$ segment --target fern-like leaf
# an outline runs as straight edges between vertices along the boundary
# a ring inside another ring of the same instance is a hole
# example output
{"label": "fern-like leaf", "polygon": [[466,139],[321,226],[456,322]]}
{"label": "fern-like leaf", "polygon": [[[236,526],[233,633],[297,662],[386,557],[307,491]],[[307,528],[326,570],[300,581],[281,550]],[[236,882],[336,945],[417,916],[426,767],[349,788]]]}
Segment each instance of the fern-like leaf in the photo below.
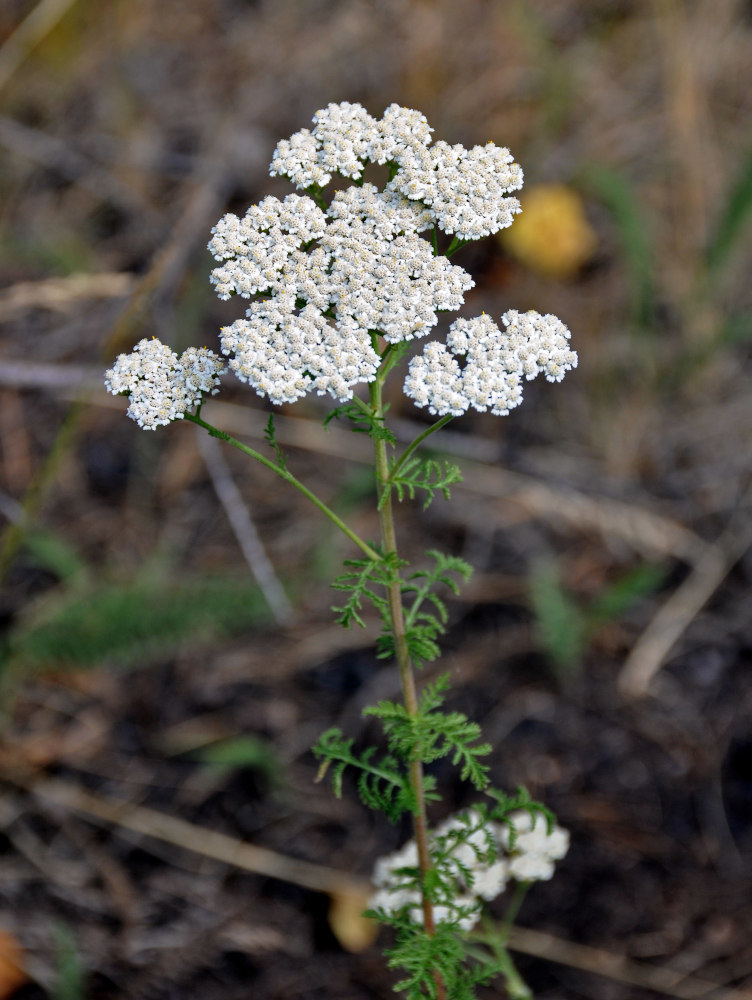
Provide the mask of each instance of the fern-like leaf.
{"label": "fern-like leaf", "polygon": [[528,812],[534,823],[538,816],[542,816],[546,823],[548,834],[553,830],[556,820],[554,813],[540,802],[531,798],[530,793],[520,785],[513,796],[498,789],[487,788],[486,793],[497,803],[488,810],[489,818],[506,826],[509,832],[509,848],[513,849],[517,833],[514,823],[510,818],[511,814],[518,811]]}
{"label": "fern-like leaf", "polygon": [[479,759],[489,754],[492,748],[489,743],[477,743],[481,735],[480,727],[460,712],[445,713],[438,710],[445,700],[443,696],[449,685],[449,678],[445,675],[428,687],[420,700],[417,715],[411,715],[403,705],[383,700],[377,705],[365,709],[364,715],[376,717],[380,720],[388,741],[391,752],[404,761],[420,760],[425,764],[450,755],[453,764],[460,767],[462,780],[468,780],[478,789],[484,789],[488,783],[487,773],[490,768]]}
{"label": "fern-like leaf", "polygon": [[359,402],[351,401],[332,409],[324,419],[323,424],[326,429],[334,419],[345,419],[349,421],[354,432],[368,434],[372,439],[384,441],[393,446],[396,442],[396,438],[390,429],[386,427],[383,417],[377,417],[371,414]]}
{"label": "fern-like leaf", "polygon": [[[448,556],[436,550],[429,550],[428,555],[436,562],[432,569],[418,570],[401,583],[402,595],[413,595],[412,600],[406,610],[405,621],[406,639],[410,657],[417,666],[438,659],[440,652],[437,640],[444,633],[448,615],[444,601],[433,589],[439,585],[445,585],[454,595],[460,591],[454,574],[467,581],[472,571],[470,565],[458,557]],[[388,658],[394,655],[394,639],[386,628],[378,641],[378,657]],[[433,610],[425,610],[426,602]]]}
{"label": "fern-like leaf", "polygon": [[418,805],[408,777],[400,769],[394,757],[385,756],[377,763],[372,762],[377,748],[369,747],[358,756],[353,750],[353,739],[346,739],[338,728],[334,727],[324,733],[313,747],[313,753],[321,762],[318,776],[319,780],[330,770],[335,795],[341,798],[343,776],[346,769],[352,767],[358,771],[357,788],[362,801],[368,807],[384,813],[391,822],[396,823],[405,812],[414,812]]}
{"label": "fern-like leaf", "polygon": [[417,490],[425,491],[426,496],[423,507],[424,511],[431,503],[438,491],[448,500],[450,496],[450,486],[462,481],[462,475],[459,466],[447,460],[442,463],[435,459],[423,459],[417,456],[411,456],[402,463],[395,459],[392,463],[392,468],[387,485],[381,495],[378,506],[383,507],[392,486],[396,491],[399,501],[403,501],[406,496],[414,500]]}
{"label": "fern-like leaf", "polygon": [[385,629],[389,627],[389,612],[387,600],[383,592],[395,581],[400,567],[405,564],[393,553],[378,560],[366,558],[345,561],[346,571],[334,580],[332,584],[334,589],[350,592],[343,606],[334,606],[333,609],[337,614],[336,622],[349,629],[355,623],[362,627],[366,627],[361,612],[365,601],[370,602],[381,616]]}
{"label": "fern-like leaf", "polygon": [[285,471],[287,468],[287,458],[276,440],[274,420],[274,415],[270,413],[268,421],[264,431],[264,438],[275,453],[279,467]]}
{"label": "fern-like leaf", "polygon": [[499,963],[493,958],[483,956],[479,962],[474,953],[471,961],[464,939],[451,924],[439,923],[431,936],[419,925],[404,917],[391,922],[396,932],[396,945],[387,952],[389,967],[402,969],[406,974],[394,987],[395,991],[404,991],[407,1000],[434,1000],[438,995],[437,974],[442,981],[446,996],[456,1000],[476,1000],[475,986],[488,984],[500,970]]}

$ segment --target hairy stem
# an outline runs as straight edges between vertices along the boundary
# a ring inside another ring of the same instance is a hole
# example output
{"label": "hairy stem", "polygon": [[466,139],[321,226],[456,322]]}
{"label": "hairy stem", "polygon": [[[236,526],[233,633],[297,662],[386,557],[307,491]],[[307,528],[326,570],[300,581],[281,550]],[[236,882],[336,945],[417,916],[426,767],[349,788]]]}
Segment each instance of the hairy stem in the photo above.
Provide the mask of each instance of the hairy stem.
{"label": "hairy stem", "polygon": [[[394,636],[396,656],[405,707],[411,717],[418,716],[418,700],[414,674],[408,650],[399,574],[395,572],[395,578],[388,588],[387,594],[392,631]],[[428,840],[428,827],[422,763],[418,758],[410,762],[410,780],[416,803],[416,809],[413,819],[421,883],[425,884],[426,877],[432,866]],[[389,473],[386,441],[374,438],[378,497],[387,489],[386,499],[381,505],[379,512],[383,551],[385,556],[397,552],[391,492],[388,486]],[[374,415],[383,418],[382,384],[385,373],[382,369],[379,377],[369,386],[370,400]],[[422,908],[425,928],[428,934],[436,933],[432,902],[422,892]],[[437,1000],[446,1000],[446,993],[443,981],[436,973]]]}
{"label": "hairy stem", "polygon": [[348,527],[345,522],[309,489],[287,470],[258,452],[205,421],[197,415],[186,413],[185,418],[208,431],[211,435],[227,442],[258,461],[297,489],[308,499],[335,525],[371,559],[378,561],[382,558],[380,554]]}

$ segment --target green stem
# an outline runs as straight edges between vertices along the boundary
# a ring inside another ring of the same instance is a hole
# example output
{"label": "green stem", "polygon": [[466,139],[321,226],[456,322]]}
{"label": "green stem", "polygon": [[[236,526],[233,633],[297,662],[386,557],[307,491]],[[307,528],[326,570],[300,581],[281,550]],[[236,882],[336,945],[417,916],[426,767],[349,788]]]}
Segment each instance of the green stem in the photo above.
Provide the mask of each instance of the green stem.
{"label": "green stem", "polygon": [[517,882],[512,898],[509,903],[499,932],[499,937],[502,944],[506,947],[512,927],[529,888],[530,882]]}
{"label": "green stem", "polygon": [[432,434],[443,428],[454,417],[450,413],[439,419],[437,422],[419,434],[406,449],[393,467],[389,476],[389,481],[393,481],[393,478],[413,452]]}
{"label": "green stem", "polygon": [[481,931],[473,931],[472,938],[488,947],[497,961],[505,981],[506,989],[510,1000],[533,1000],[533,995],[529,987],[525,982],[516,968],[507,948],[507,943],[510,927],[505,925],[499,930],[488,918],[484,918]]}
{"label": "green stem", "polygon": [[325,212],[328,210],[328,205],[322,194],[322,188],[315,184],[313,184],[306,189],[306,193],[313,198],[319,207]]}
{"label": "green stem", "polygon": [[472,240],[465,240],[454,235],[449,246],[443,255],[448,258],[470,242]]}
{"label": "green stem", "polygon": [[[405,707],[409,715],[414,718],[419,714],[417,690],[408,648],[399,574],[395,572],[392,582],[387,589],[387,596],[391,626],[395,642],[395,649]],[[410,761],[409,776],[416,804],[413,820],[418,857],[418,865],[423,886],[432,867],[428,836],[428,827],[422,761],[418,758]],[[388,490],[386,497],[380,504],[379,514],[384,555],[397,554],[396,534],[394,524],[392,498],[388,486],[389,471],[386,441],[374,438],[377,481],[377,495],[381,498],[384,490]],[[377,378],[368,388],[373,415],[383,419],[383,406],[382,389],[387,366],[384,365]],[[425,931],[431,935],[435,933],[435,923],[432,903],[423,891],[422,906]],[[446,993],[442,977],[436,972],[435,976],[437,1000],[446,1000]]]}
{"label": "green stem", "polygon": [[529,987],[522,978],[517,970],[511,957],[506,949],[502,945],[496,953],[496,957],[499,962],[510,1000],[533,1000],[533,995]]}
{"label": "green stem", "polygon": [[213,436],[226,441],[244,453],[255,459],[293,486],[308,499],[334,524],[370,558],[375,561],[381,561],[381,555],[347,526],[345,522],[309,489],[287,470],[258,452],[205,421],[197,415],[186,413],[184,418],[207,430]]}

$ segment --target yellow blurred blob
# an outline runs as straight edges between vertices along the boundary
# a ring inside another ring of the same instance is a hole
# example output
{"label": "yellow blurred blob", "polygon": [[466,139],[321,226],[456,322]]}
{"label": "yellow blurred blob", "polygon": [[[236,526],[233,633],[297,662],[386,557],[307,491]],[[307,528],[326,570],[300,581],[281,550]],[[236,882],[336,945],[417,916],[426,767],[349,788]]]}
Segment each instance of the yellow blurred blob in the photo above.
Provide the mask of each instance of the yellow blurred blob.
{"label": "yellow blurred blob", "polygon": [[596,234],[586,219],[582,200],[576,192],[564,185],[554,184],[529,187],[521,198],[522,214],[517,216],[512,226],[502,231],[499,237],[506,249],[522,263],[533,270],[550,277],[565,278],[573,276],[593,253],[597,243]]}
{"label": "yellow blurred blob", "polygon": [[370,896],[335,891],[331,894],[328,918],[331,929],[342,947],[351,952],[355,953],[363,951],[373,943],[378,933],[378,925],[376,921],[363,916],[363,911],[367,908]]}

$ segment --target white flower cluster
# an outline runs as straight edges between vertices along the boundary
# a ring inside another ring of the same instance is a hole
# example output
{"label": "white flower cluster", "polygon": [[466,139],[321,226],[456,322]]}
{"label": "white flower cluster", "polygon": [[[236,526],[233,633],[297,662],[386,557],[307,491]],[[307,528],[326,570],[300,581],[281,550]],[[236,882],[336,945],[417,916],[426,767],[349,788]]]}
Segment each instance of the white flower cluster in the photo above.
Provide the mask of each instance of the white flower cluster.
{"label": "white flower cluster", "polygon": [[[528,882],[551,879],[554,869],[554,862],[563,858],[569,849],[569,833],[556,824],[550,832],[543,816],[522,811],[512,813],[508,818],[514,830],[513,836],[507,823],[485,822],[478,812],[471,810],[450,819],[436,829],[431,846],[432,859],[441,877],[443,897],[432,907],[436,923],[451,923],[463,930],[470,930],[478,920],[484,903],[495,898],[504,891],[509,881]],[[400,850],[378,860],[371,880],[378,889],[369,902],[369,908],[387,915],[405,911],[415,923],[422,923],[423,917],[419,887],[417,847],[412,839]]]}
{"label": "white flower cluster", "polygon": [[298,188],[307,189],[313,185],[324,188],[335,173],[357,180],[362,176],[363,169],[368,161],[377,163],[398,162],[400,155],[417,146],[426,147],[429,143],[431,130],[424,116],[417,111],[394,104],[387,108],[381,121],[374,119],[361,105],[342,102],[317,111],[313,118],[314,130],[303,129],[277,144],[270,169],[270,174],[288,177]]}
{"label": "white flower cluster", "polygon": [[340,401],[351,398],[353,386],[358,383],[372,381],[381,361],[372,347],[367,331],[346,317],[335,329],[315,305],[308,305],[298,313],[295,309],[295,292],[253,304],[247,312],[248,320],[239,320],[221,331],[222,352],[235,355],[228,364],[239,379],[252,385],[259,394],[278,404],[294,402],[312,389],[321,394],[327,392]]}
{"label": "white flower cluster", "polygon": [[[522,186],[522,172],[507,149],[490,144],[471,148],[431,141],[431,129],[421,113],[392,103],[378,121],[357,103],[331,104],[316,113],[312,130],[304,129],[278,144],[270,170],[314,194],[264,198],[241,218],[227,213],[213,229],[209,249],[219,263],[210,276],[219,297],[253,299],[243,317],[221,330],[221,348],[236,375],[276,404],[294,402],[311,390],[346,402],[357,384],[374,381],[381,362],[376,334],[392,345],[427,335],[438,322],[438,311],[457,310],[474,282],[468,273],[437,253],[421,233],[434,226],[463,239],[475,239],[510,225],[520,205],[506,194]],[[557,381],[578,362],[568,345],[569,331],[556,317],[510,311],[504,316],[504,333],[486,316],[454,322],[446,344],[431,343],[411,362],[404,389],[418,406],[440,415],[464,413],[470,406],[502,416],[522,401],[522,378],[540,374]],[[129,414],[148,428],[183,415],[191,390],[174,355],[165,347],[138,347],[128,370],[122,355],[107,377],[132,396]],[[361,179],[367,163],[389,164],[391,179],[383,192]],[[358,183],[336,193],[325,211],[319,191],[337,173]],[[221,371],[220,360],[211,360],[212,371]]]}
{"label": "white flower cluster", "polygon": [[153,430],[176,419],[181,419],[190,407],[201,403],[203,393],[216,394],[219,377],[227,369],[222,359],[206,348],[189,348],[180,357],[157,339],[143,339],[135,347],[132,353],[119,355],[113,367],[105,373],[105,385],[112,394],[129,394],[128,415],[143,428]]}
{"label": "white flower cluster", "polygon": [[215,226],[209,248],[221,265],[211,273],[220,298],[228,298],[234,292],[244,297],[269,296],[251,305],[244,318],[221,330],[222,352],[233,356],[229,364],[237,376],[275,403],[293,402],[311,390],[342,400],[351,398],[355,384],[374,380],[381,359],[372,347],[370,331],[378,331],[388,342],[395,343],[426,335],[438,321],[437,311],[458,308],[473,282],[468,273],[442,256],[435,256],[429,243],[417,234],[430,225],[427,211],[394,191],[381,192],[368,183],[336,194],[326,215],[310,198],[291,194],[282,202],[270,196],[251,208],[243,220],[228,214]]}
{"label": "white flower cluster", "polygon": [[[471,406],[481,412],[488,410],[495,415],[505,415],[522,402],[522,379],[542,374],[550,381],[561,381],[566,371],[577,366],[577,354],[569,348],[570,331],[556,316],[531,311],[524,313],[511,310],[502,316],[504,331],[486,314],[470,319],[459,318],[451,325],[446,344],[431,342],[410,363],[403,390],[420,407],[428,407],[430,413],[441,415],[461,415]],[[457,356],[466,358],[464,367],[460,367]]]}
{"label": "white flower cluster", "polygon": [[519,201],[507,194],[522,187],[523,173],[507,148],[490,143],[470,149],[442,142],[430,146],[431,130],[424,116],[417,111],[394,104],[387,108],[381,120],[373,119],[360,104],[343,103],[329,105],[314,116],[314,130],[303,129],[277,145],[270,170],[272,174],[286,176],[301,189],[326,186],[335,173],[358,180],[368,162],[394,164],[397,170],[388,187],[428,208],[431,221],[444,231],[467,240],[480,238],[509,226],[520,209]]}
{"label": "white flower cluster", "polygon": [[511,225],[521,208],[518,198],[505,196],[511,191],[522,188],[523,172],[507,149],[490,142],[484,146],[475,146],[470,150],[441,141],[428,148],[415,144],[400,157],[401,166],[391,183],[392,187],[410,199],[420,201],[431,208],[439,228],[464,240],[475,240],[497,232]]}
{"label": "white flower cluster", "polygon": [[526,811],[512,813],[509,818],[515,830],[514,839],[506,825],[497,828],[498,843],[508,852],[508,873],[510,878],[520,882],[543,881],[549,880],[553,875],[556,861],[563,859],[568,852],[570,840],[568,831],[555,824],[549,833],[545,818],[539,814],[532,815]]}
{"label": "white flower cluster", "polygon": [[257,293],[270,293],[284,289],[286,272],[297,264],[304,264],[306,255],[300,252],[301,246],[322,236],[326,229],[326,215],[308,196],[288,195],[283,202],[270,196],[249,208],[243,220],[231,213],[224,216],[213,229],[208,248],[216,260],[228,262],[212,271],[211,280],[220,299],[229,299],[233,292],[247,298]]}
{"label": "white flower cluster", "polygon": [[335,219],[320,242],[322,248],[329,251],[331,262],[330,300],[338,317],[348,317],[364,330],[378,330],[388,342],[395,343],[426,335],[438,321],[437,310],[457,310],[464,300],[463,293],[475,284],[469,274],[443,256],[434,256],[430,244],[416,234],[427,227],[426,213],[392,192],[381,193],[371,184],[335,196],[328,212]]}

